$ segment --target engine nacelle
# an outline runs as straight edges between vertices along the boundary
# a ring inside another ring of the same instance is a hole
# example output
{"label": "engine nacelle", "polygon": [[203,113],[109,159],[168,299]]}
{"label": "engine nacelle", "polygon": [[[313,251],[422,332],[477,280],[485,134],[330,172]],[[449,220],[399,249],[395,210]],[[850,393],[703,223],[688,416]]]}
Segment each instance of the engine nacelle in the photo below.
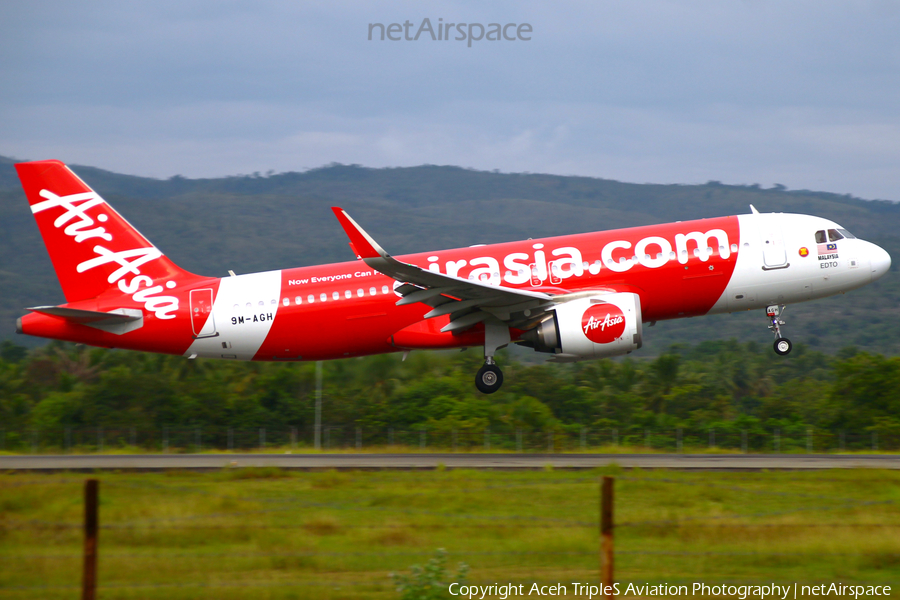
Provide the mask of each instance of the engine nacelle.
{"label": "engine nacelle", "polygon": [[611,293],[571,300],[557,306],[550,315],[535,328],[521,335],[525,345],[533,347],[536,351],[556,354],[551,360],[557,362],[572,362],[607,357],[629,353],[642,346],[642,318],[639,295],[632,293]]}

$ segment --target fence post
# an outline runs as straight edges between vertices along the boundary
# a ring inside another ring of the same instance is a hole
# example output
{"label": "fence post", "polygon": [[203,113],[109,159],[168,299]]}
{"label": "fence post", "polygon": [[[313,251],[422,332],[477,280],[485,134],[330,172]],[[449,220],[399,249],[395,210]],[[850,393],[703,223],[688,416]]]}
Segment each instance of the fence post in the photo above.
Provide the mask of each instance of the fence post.
{"label": "fence post", "polygon": [[96,578],[98,519],[98,480],[90,479],[85,482],[84,545],[82,589],[82,600],[95,600]]}
{"label": "fence post", "polygon": [[614,568],[613,521],[613,487],[614,481],[613,477],[604,476],[602,480],[601,493],[600,520],[601,548],[601,590],[606,591],[603,595],[608,598],[613,598]]}
{"label": "fence post", "polygon": [[775,451],[776,453],[780,453],[780,429],[775,428],[774,439],[774,443]]}
{"label": "fence post", "polygon": [[454,427],[454,429],[452,429],[452,448],[453,452],[457,452],[457,431]]}
{"label": "fence post", "polygon": [[522,453],[523,449],[522,444],[522,433],[521,429],[517,429],[516,432],[516,450],[518,453]]}
{"label": "fence post", "polygon": [[485,450],[488,451],[490,450],[490,429],[489,427],[485,429],[484,434],[484,442]]}
{"label": "fence post", "polygon": [[742,453],[746,454],[748,450],[747,443],[747,432],[746,430],[742,430],[741,435],[741,443]]}
{"label": "fence post", "polygon": [[356,431],[356,449],[361,451],[362,447],[362,439],[361,428],[357,426]]}

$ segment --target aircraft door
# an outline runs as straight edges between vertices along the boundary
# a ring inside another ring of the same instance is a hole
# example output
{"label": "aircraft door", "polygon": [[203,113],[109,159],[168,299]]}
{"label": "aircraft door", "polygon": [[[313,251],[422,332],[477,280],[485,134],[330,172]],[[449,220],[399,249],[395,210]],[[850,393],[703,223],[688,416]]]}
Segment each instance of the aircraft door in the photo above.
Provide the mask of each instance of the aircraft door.
{"label": "aircraft door", "polygon": [[209,288],[201,289],[191,290],[190,295],[190,304],[192,328],[195,338],[213,337],[218,335],[215,324],[213,313],[213,290]]}
{"label": "aircraft door", "polygon": [[549,276],[551,284],[557,285],[562,283],[562,279],[560,275],[560,269],[556,261],[553,261],[548,264]]}
{"label": "aircraft door", "polygon": [[529,268],[531,275],[531,285],[536,287],[543,286],[543,281],[540,276],[540,272],[539,271],[536,263],[529,264]]}
{"label": "aircraft door", "polygon": [[763,252],[763,269],[766,270],[785,268],[789,266],[787,259],[782,230],[777,220],[773,218],[762,218],[760,221],[760,241]]}

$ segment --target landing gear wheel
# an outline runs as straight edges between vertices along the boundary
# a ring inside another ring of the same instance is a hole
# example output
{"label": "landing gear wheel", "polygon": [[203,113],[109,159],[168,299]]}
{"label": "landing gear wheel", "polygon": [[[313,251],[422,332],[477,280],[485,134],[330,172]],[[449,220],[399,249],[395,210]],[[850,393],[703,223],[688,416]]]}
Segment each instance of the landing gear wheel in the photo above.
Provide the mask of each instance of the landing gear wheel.
{"label": "landing gear wheel", "polygon": [[792,349],[792,344],[789,339],[785,338],[778,338],[774,343],[774,349],[777,354],[782,355],[786,355],[790,353]]}
{"label": "landing gear wheel", "polygon": [[783,313],[786,307],[783,305],[769,305],[766,310],[768,318],[770,322],[769,329],[775,334],[774,350],[777,354],[783,356],[789,354],[792,349],[792,344],[789,339],[782,336],[781,325],[786,324],[780,317]]}
{"label": "landing gear wheel", "polygon": [[475,383],[478,390],[485,394],[490,394],[499,390],[503,382],[503,374],[499,367],[495,364],[485,364],[478,371],[475,379]]}

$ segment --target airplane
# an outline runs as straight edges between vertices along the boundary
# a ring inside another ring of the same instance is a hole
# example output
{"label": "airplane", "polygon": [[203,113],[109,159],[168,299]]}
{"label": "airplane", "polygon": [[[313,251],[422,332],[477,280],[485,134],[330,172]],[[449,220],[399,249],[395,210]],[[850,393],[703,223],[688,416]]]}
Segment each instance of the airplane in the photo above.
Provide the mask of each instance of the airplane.
{"label": "airplane", "polygon": [[219,359],[270,361],[313,361],[398,352],[483,346],[485,362],[474,378],[477,389],[488,395],[502,386],[503,374],[494,359],[496,351],[512,343],[532,348],[555,362],[575,362],[631,353],[642,346],[644,324],[703,315],[765,309],[776,353],[787,356],[793,345],[782,333],[784,306],[853,290],[886,275],[892,261],[887,251],[856,237],[835,222],[815,216],[759,212],[754,208],[747,214],[395,256],[388,254],[344,209],[332,209],[349,240],[355,261],[222,277],[204,277],[181,269],[153,245],[61,161],[51,160],[16,164],[16,169],[67,301],[59,306],[36,306],[17,321],[17,333],[96,346]]}

